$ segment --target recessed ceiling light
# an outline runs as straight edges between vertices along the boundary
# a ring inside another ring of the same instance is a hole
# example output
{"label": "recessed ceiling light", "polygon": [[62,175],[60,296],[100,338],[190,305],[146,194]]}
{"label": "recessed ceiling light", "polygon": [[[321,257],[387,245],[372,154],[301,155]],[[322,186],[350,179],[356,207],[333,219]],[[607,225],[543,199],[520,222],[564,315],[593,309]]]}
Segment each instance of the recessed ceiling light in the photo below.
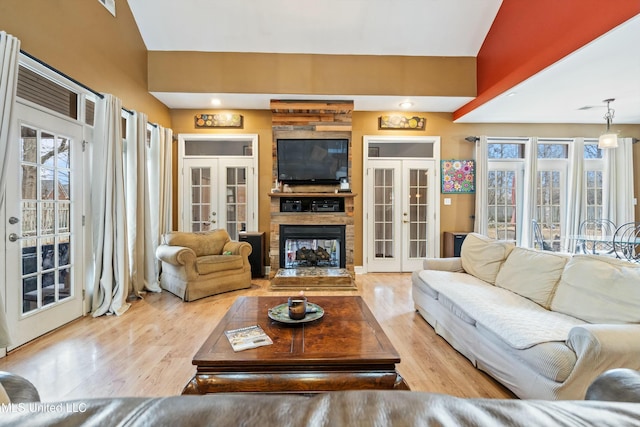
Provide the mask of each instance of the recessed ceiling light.
{"label": "recessed ceiling light", "polygon": [[215,98],[211,100],[211,104],[215,106],[217,106],[221,105],[221,100],[217,98]]}
{"label": "recessed ceiling light", "polygon": [[507,94],[508,97],[512,97],[518,94],[516,93],[518,92],[511,92]]}
{"label": "recessed ceiling light", "polygon": [[401,103],[400,102],[399,106],[404,109],[409,108],[413,106],[413,103],[409,101],[405,101]]}

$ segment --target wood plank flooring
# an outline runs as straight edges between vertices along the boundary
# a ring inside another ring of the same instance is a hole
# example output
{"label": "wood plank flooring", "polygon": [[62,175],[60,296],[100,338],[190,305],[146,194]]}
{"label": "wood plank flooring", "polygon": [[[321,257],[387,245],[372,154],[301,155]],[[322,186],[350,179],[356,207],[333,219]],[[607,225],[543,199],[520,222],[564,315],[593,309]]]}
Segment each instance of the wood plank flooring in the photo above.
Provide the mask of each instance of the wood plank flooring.
{"label": "wood plank flooring", "polygon": [[[292,292],[270,292],[268,280],[254,279],[250,289],[223,294],[187,303],[167,292],[146,295],[144,299],[134,300],[128,312],[121,316],[84,317],[15,350],[0,360],[0,369],[27,377],[38,388],[43,402],[96,397],[159,396],[177,395],[196,372],[191,359],[238,295],[288,295]],[[356,276],[357,291],[308,291],[309,300],[314,295],[362,295],[402,358],[398,370],[413,391],[437,392],[463,397],[514,398],[513,394],[485,374],[474,368],[469,361],[447,344],[414,309],[411,294],[410,274],[371,273]]]}

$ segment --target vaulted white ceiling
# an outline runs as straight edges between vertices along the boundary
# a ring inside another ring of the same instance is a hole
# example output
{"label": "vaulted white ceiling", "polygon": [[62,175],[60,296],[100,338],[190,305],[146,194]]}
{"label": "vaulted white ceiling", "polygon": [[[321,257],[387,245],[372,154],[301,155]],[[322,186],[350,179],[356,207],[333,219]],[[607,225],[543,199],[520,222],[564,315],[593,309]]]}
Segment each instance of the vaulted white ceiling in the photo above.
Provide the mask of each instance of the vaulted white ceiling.
{"label": "vaulted white ceiling", "polygon": [[[146,47],[152,51],[188,51],[432,56],[476,56],[501,4],[501,0],[324,0],[315,2],[304,0],[128,0]],[[616,98],[611,106],[615,111],[614,123],[640,123],[640,14],[520,84],[460,118],[457,122],[514,123],[604,123],[605,99]],[[269,109],[269,99],[284,98],[284,94],[205,94],[157,92],[153,94],[170,108],[211,108],[211,97],[221,99],[221,108]],[[353,99],[355,110],[381,111],[398,110],[398,104],[407,97],[340,95],[331,96],[287,95],[287,99]],[[473,99],[462,97],[413,97],[411,111],[453,112]]]}

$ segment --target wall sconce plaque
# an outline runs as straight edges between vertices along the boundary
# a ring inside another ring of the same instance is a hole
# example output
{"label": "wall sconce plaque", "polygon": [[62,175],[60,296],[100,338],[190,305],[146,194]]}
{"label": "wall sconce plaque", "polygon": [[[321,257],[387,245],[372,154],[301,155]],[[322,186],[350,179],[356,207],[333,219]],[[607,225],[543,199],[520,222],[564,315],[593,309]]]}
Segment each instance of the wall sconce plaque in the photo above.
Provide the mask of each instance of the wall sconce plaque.
{"label": "wall sconce plaque", "polygon": [[409,116],[396,114],[394,115],[385,115],[379,117],[379,129],[391,129],[395,130],[399,129],[408,130],[424,130],[426,123],[426,117]]}
{"label": "wall sconce plaque", "polygon": [[195,115],[195,128],[243,128],[243,115],[232,113],[215,113],[213,114],[199,114]]}

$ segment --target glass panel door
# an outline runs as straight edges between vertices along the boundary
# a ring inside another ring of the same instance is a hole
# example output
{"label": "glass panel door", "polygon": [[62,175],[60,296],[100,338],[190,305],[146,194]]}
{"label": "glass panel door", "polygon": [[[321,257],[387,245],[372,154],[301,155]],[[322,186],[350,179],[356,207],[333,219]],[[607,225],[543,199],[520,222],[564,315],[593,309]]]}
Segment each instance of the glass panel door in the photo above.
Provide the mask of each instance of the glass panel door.
{"label": "glass panel door", "polygon": [[228,167],[226,170],[226,203],[227,207],[226,224],[226,228],[232,240],[238,240],[238,233],[242,231],[246,231],[247,225],[247,168],[243,167]]}
{"label": "glass panel door", "polygon": [[435,256],[435,246],[433,236],[437,236],[434,210],[436,190],[432,184],[435,179],[435,161],[430,159],[420,161],[414,160],[371,160],[367,176],[373,179],[368,180],[367,233],[369,237],[369,246],[367,256],[368,272],[390,272],[413,271],[421,268],[424,257]]}
{"label": "glass panel door", "polygon": [[377,168],[373,170],[374,177],[373,190],[374,197],[373,202],[374,207],[373,230],[374,254],[374,258],[391,259],[395,257],[394,238],[394,219],[395,215],[394,202],[394,185],[395,169],[391,168]]}
{"label": "glass panel door", "polygon": [[370,163],[371,167],[368,171],[369,183],[367,190],[369,194],[367,229],[367,234],[369,238],[369,247],[367,251],[368,264],[370,271],[383,272],[401,271],[401,228],[402,220],[401,209],[400,185],[402,177],[401,172],[401,161],[383,160],[377,160]]}
{"label": "glass panel door", "polygon": [[183,208],[181,229],[194,232],[225,228],[228,232],[232,240],[238,240],[240,232],[256,227],[251,191],[251,187],[253,168],[249,167],[252,159],[212,158],[194,158],[184,160],[185,179],[183,179]]}
{"label": "glass panel door", "polygon": [[8,248],[14,248],[18,250],[7,250],[7,313],[13,340],[12,348],[54,329],[82,315],[82,286],[83,278],[82,255],[82,206],[83,184],[82,149],[82,126],[73,123],[22,105],[16,104],[17,125],[12,130],[11,140],[18,148],[16,161],[11,163],[7,173],[16,177],[17,186],[8,186],[6,207]]}
{"label": "glass panel door", "polygon": [[189,168],[190,181],[189,186],[189,190],[191,194],[190,225],[190,231],[209,231],[211,228],[211,223],[214,210],[213,210],[211,194],[212,192],[212,183],[211,179],[212,173],[212,168],[208,166],[194,166]]}
{"label": "glass panel door", "polygon": [[182,230],[194,232],[207,231],[218,228],[217,223],[218,210],[217,201],[217,187],[219,184],[217,181],[217,163],[206,159],[187,159],[184,164],[184,177],[183,184],[185,188],[183,193]]}
{"label": "glass panel door", "polygon": [[22,221],[22,236],[20,243],[23,260],[22,283],[22,312],[26,313],[60,301],[71,296],[69,269],[70,233],[69,223],[70,207],[70,169],[69,156],[71,148],[69,139],[27,126],[21,126],[21,157],[22,183],[21,191]]}
{"label": "glass panel door", "polygon": [[422,268],[423,258],[435,255],[433,250],[434,246],[432,240],[436,234],[434,206],[435,202],[435,191],[433,183],[435,179],[435,162],[431,160],[418,161],[414,160],[402,160],[403,180],[403,219],[402,238],[403,246],[402,271],[414,271]]}
{"label": "glass panel door", "polygon": [[409,178],[409,212],[407,220],[409,225],[408,229],[409,233],[407,240],[409,246],[408,251],[409,258],[423,258],[427,256],[427,227],[429,222],[427,216],[427,210],[429,206],[427,200],[427,193],[429,186],[428,173],[428,169],[408,169]]}
{"label": "glass panel door", "polygon": [[257,208],[254,204],[254,186],[250,184],[254,182],[254,170],[252,166],[252,159],[248,158],[234,158],[222,157],[218,159],[218,165],[220,176],[221,188],[219,189],[220,199],[220,205],[223,211],[220,215],[219,219],[221,227],[225,227],[229,235],[232,240],[238,240],[240,231],[257,231],[257,225],[255,213]]}

